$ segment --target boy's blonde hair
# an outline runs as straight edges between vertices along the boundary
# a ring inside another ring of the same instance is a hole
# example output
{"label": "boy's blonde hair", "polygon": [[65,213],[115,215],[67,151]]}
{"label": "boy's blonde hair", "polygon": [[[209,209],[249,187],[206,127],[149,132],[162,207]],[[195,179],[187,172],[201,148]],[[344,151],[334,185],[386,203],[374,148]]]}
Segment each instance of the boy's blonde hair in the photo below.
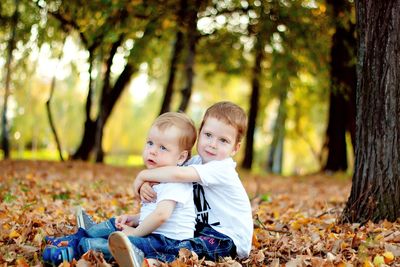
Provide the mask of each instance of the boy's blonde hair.
{"label": "boy's blonde hair", "polygon": [[181,150],[188,150],[188,160],[191,156],[191,150],[195,143],[197,136],[196,128],[193,122],[187,115],[183,113],[173,112],[166,112],[156,118],[152,125],[156,127],[162,131],[167,129],[170,127],[175,126],[180,130],[180,134],[178,142]]}
{"label": "boy's blonde hair", "polygon": [[236,144],[240,142],[245,134],[247,129],[247,116],[244,110],[239,106],[231,102],[227,101],[221,101],[223,102],[218,102],[209,107],[206,112],[203,118],[199,131],[201,130],[207,118],[212,117],[222,121],[227,124],[233,126],[237,131]]}

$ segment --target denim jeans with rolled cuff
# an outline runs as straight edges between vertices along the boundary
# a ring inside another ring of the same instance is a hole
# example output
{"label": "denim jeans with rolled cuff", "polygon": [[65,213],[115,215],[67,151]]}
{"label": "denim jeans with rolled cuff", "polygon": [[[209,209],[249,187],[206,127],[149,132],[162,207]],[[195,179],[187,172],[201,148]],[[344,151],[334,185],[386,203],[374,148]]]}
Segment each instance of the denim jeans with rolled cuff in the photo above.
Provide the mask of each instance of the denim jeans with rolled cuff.
{"label": "denim jeans with rolled cuff", "polygon": [[[204,257],[208,260],[216,261],[221,257],[231,256],[233,259],[236,255],[236,248],[231,238],[215,230],[210,225],[202,225],[195,231],[195,237],[190,239],[180,240],[171,239],[159,234],[152,234],[142,237],[127,236],[131,243],[141,250],[142,250],[146,258],[156,259],[165,262],[171,262],[177,259],[180,248],[185,248],[196,253],[200,258]],[[97,224],[86,230],[88,237],[83,237],[80,241],[78,247],[78,253],[81,255],[91,249],[96,251],[100,251],[104,254],[104,258],[109,261],[112,257],[108,245],[108,236],[113,232],[118,231],[115,227],[115,217],[104,222]]]}

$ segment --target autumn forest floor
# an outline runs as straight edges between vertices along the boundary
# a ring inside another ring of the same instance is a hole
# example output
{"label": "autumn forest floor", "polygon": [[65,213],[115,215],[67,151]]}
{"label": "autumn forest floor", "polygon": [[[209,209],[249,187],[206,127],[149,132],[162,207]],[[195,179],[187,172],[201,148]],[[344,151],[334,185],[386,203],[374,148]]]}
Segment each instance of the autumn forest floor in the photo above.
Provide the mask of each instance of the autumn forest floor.
{"label": "autumn forest floor", "polygon": [[[351,183],[349,177],[317,175],[303,177],[286,177],[258,176],[242,172],[241,177],[252,202],[254,223],[253,249],[249,258],[241,260],[225,259],[218,263],[196,258],[196,255],[181,254],[179,260],[170,265],[173,266],[333,266],[400,266],[400,222],[395,223],[383,222],[379,224],[370,223],[366,225],[349,224],[339,225],[337,222],[349,194]],[[46,235],[64,235],[76,231],[74,207],[80,205],[98,221],[127,212],[137,212],[140,204],[133,196],[131,189],[132,182],[139,169],[118,167],[78,162],[68,162],[64,163],[37,161],[0,161],[0,266],[42,266],[41,252],[45,244],[43,240]],[[102,262],[101,256],[95,253],[88,253],[81,260],[70,265],[88,266]]]}

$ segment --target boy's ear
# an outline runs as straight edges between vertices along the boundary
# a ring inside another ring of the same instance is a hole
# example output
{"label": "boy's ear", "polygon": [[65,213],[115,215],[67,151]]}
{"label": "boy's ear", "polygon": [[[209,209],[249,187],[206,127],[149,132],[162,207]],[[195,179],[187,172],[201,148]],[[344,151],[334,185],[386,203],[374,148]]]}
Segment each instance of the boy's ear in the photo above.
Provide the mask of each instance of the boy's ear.
{"label": "boy's ear", "polygon": [[241,146],[241,142],[238,142],[234,147],[234,148],[231,153],[230,156],[233,157],[239,150]]}
{"label": "boy's ear", "polygon": [[181,165],[186,161],[189,155],[189,152],[186,150],[185,150],[181,152],[178,160],[178,164]]}

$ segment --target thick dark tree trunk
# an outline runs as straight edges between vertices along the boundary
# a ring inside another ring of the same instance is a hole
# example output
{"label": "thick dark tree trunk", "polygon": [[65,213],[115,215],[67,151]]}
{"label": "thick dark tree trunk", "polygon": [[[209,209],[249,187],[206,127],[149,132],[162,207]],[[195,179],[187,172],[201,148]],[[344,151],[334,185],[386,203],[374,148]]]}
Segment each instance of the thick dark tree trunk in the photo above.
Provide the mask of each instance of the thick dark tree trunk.
{"label": "thick dark tree trunk", "polygon": [[180,7],[177,15],[179,19],[178,20],[178,28],[176,33],[175,42],[173,50],[170,61],[170,65],[168,81],[164,91],[164,95],[162,104],[161,109],[159,113],[160,115],[171,110],[171,102],[174,90],[174,85],[180,56],[181,56],[184,45],[184,40],[183,27],[184,29],[183,21],[184,23],[187,7],[186,0],[180,0]]}
{"label": "thick dark tree trunk", "polygon": [[357,76],[357,117],[355,170],[352,183],[351,193],[342,216],[342,221],[366,223],[369,219],[375,222],[384,219],[395,221],[400,215],[400,89],[400,0],[388,1],[361,0],[356,2],[357,14],[357,27],[359,35],[359,48]]}
{"label": "thick dark tree trunk", "polygon": [[19,8],[19,0],[14,1],[15,6],[15,10],[12,17],[11,22],[11,32],[10,37],[8,42],[7,53],[7,60],[5,66],[6,73],[5,78],[5,88],[3,104],[2,119],[2,138],[1,142],[2,148],[4,154],[4,158],[7,159],[10,157],[10,147],[7,117],[8,105],[8,98],[10,94],[11,72],[12,53],[14,49],[15,45],[15,41],[16,35],[17,25],[19,17],[18,6]]}
{"label": "thick dark tree trunk", "polygon": [[179,111],[185,112],[189,104],[193,86],[194,74],[194,69],[196,50],[196,46],[198,41],[197,20],[197,13],[200,9],[201,1],[199,0],[194,0],[190,5],[187,14],[186,38],[187,42],[187,51],[184,69],[185,71],[185,85],[181,92],[181,102],[178,108]]}
{"label": "thick dark tree trunk", "polygon": [[[286,91],[282,91],[280,95],[280,103],[278,108],[277,117],[275,121],[274,129],[273,134],[273,138],[270,147],[269,153],[266,170],[269,172],[278,174],[282,173],[283,157],[283,148],[285,133],[285,124],[287,116],[286,103],[286,99],[287,95]],[[289,84],[286,85],[289,86]]]}
{"label": "thick dark tree trunk", "polygon": [[346,0],[332,1],[328,1],[333,10],[333,18],[335,23],[336,31],[332,38],[331,59],[331,69],[330,73],[331,79],[330,106],[328,123],[324,148],[327,152],[327,157],[322,168],[325,171],[343,171],[348,169],[346,135],[346,129],[350,132],[352,137],[354,137],[355,123],[355,100],[354,95],[356,84],[356,71],[354,62],[355,60],[355,45],[354,26],[350,20],[349,15],[345,16],[343,14],[351,14],[352,4]]}

